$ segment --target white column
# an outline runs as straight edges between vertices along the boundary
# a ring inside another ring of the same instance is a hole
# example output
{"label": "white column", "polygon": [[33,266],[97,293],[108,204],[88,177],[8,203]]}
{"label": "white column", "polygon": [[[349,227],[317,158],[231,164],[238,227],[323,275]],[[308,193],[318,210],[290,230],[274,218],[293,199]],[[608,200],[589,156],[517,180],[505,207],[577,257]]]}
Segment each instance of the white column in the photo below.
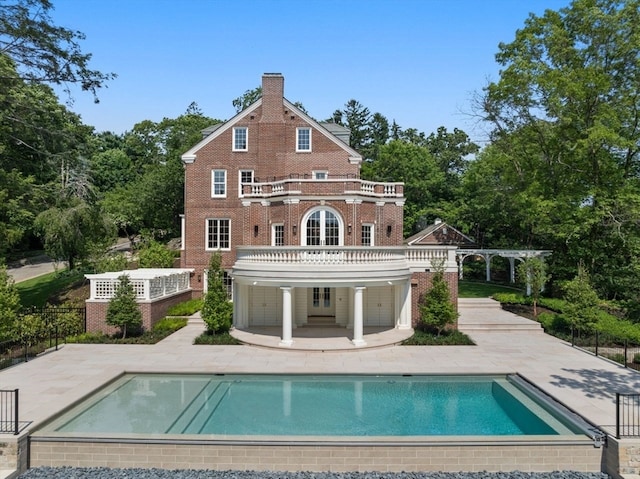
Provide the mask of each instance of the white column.
{"label": "white column", "polygon": [[509,257],[510,271],[510,283],[515,283],[515,258],[511,257]]}
{"label": "white column", "polygon": [[280,342],[280,346],[289,346],[293,344],[292,335],[292,304],[291,287],[287,286],[288,287],[280,287],[283,294],[283,301],[282,306],[283,310],[282,325],[282,338]]}
{"label": "white column", "polygon": [[232,323],[234,327],[242,327],[242,322],[240,314],[240,305],[239,284],[234,281],[232,285],[233,291],[233,316]]}
{"label": "white column", "polygon": [[405,329],[411,329],[412,326],[411,321],[411,280],[409,279],[401,285],[396,286],[397,291],[399,294],[395,295],[399,304],[399,314],[397,322],[397,328],[402,330]]}
{"label": "white column", "polygon": [[353,331],[353,338],[352,343],[356,346],[364,346],[366,343],[363,338],[363,292],[366,287],[357,286],[353,288],[354,290],[354,308]]}
{"label": "white column", "polygon": [[486,282],[490,282],[491,280],[491,264],[490,266],[491,256],[489,255],[485,255],[486,269]]}
{"label": "white column", "polygon": [[184,214],[180,214],[181,228],[181,250],[185,250],[186,234],[186,229],[185,216]]}

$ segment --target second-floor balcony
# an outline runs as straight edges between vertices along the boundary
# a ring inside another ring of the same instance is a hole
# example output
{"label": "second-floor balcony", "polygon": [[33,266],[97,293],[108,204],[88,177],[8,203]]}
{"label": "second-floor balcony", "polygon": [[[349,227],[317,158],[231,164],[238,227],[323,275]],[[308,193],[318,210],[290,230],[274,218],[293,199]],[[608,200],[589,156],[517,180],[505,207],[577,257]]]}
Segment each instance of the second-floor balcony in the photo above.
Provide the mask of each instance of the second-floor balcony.
{"label": "second-floor balcony", "polygon": [[380,198],[402,198],[404,194],[403,189],[403,183],[373,182],[350,176],[330,176],[323,179],[314,178],[313,175],[294,175],[283,179],[273,179],[269,181],[258,180],[252,183],[242,183],[243,196],[247,198],[269,198],[281,196],[305,196],[312,195],[317,196],[356,195]]}
{"label": "second-floor balcony", "polygon": [[341,246],[241,246],[237,249],[237,256],[233,271],[234,277],[243,279],[249,283],[280,282],[288,280],[313,282],[318,280],[347,281],[376,281],[390,284],[398,280],[406,280],[412,272],[426,270],[442,264],[447,271],[458,271],[455,259],[455,246],[435,246],[413,247],[402,246],[384,247]]}

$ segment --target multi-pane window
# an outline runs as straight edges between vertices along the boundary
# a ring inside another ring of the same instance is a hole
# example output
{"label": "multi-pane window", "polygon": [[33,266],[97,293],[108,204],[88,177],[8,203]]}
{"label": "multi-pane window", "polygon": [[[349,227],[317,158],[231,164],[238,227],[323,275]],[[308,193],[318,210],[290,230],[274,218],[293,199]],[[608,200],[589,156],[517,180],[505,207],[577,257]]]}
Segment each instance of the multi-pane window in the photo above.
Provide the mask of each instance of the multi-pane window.
{"label": "multi-pane window", "polygon": [[254,179],[254,171],[252,170],[240,170],[239,173],[239,197],[243,197],[243,184],[253,183]]}
{"label": "multi-pane window", "polygon": [[233,280],[231,275],[225,271],[223,273],[223,284],[226,290],[227,296],[229,300],[233,300]]}
{"label": "multi-pane window", "polygon": [[320,245],[335,246],[340,245],[340,224],[338,218],[332,212],[325,210],[319,210],[312,213],[308,218],[306,224],[306,246],[313,246]]}
{"label": "multi-pane window", "polygon": [[362,236],[362,245],[365,246],[372,246],[374,245],[373,238],[373,225],[369,224],[362,224],[361,234]]}
{"label": "multi-pane window", "polygon": [[219,249],[226,250],[230,249],[230,219],[219,219],[216,218],[212,219],[207,219],[207,237],[206,250],[214,250]]}
{"label": "multi-pane window", "polygon": [[212,184],[211,189],[211,193],[212,197],[226,197],[226,170],[212,170],[211,179]]}
{"label": "multi-pane window", "polygon": [[[226,290],[227,298],[232,301],[233,299],[233,280],[231,275],[228,272],[224,271],[222,273],[222,279],[225,290]],[[206,293],[208,292],[208,282],[209,270],[205,270],[205,277],[204,288],[203,292]]]}
{"label": "multi-pane window", "polygon": [[297,136],[296,151],[301,152],[306,152],[311,151],[311,128],[305,128],[297,128]]}
{"label": "multi-pane window", "polygon": [[233,130],[233,151],[248,151],[248,127],[234,127]]}
{"label": "multi-pane window", "polygon": [[328,173],[329,172],[325,171],[316,170],[312,172],[314,180],[326,180],[328,177]]}
{"label": "multi-pane window", "polygon": [[284,246],[284,224],[272,224],[272,246]]}

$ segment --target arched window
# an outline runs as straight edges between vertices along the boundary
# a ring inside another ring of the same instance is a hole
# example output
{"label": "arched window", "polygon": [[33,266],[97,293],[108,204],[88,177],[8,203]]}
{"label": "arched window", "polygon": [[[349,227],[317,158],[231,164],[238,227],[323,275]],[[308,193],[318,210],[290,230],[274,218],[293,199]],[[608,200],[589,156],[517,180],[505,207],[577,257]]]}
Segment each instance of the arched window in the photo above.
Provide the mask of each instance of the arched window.
{"label": "arched window", "polygon": [[308,213],[303,219],[303,229],[305,236],[303,239],[303,244],[309,246],[339,246],[343,244],[343,223],[341,218],[338,213],[327,208],[317,208]]}

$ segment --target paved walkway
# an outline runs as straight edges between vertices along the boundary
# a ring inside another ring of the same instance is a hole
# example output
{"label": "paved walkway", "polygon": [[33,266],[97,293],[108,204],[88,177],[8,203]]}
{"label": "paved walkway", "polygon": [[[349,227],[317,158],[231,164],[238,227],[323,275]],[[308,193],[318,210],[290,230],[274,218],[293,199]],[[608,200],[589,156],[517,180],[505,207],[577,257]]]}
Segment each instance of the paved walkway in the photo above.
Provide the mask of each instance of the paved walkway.
{"label": "paved walkway", "polygon": [[[36,425],[98,388],[107,381],[125,372],[254,373],[411,373],[415,374],[504,373],[518,372],[596,424],[610,427],[615,421],[613,396],[616,391],[640,391],[640,374],[575,349],[568,344],[541,333],[511,331],[479,332],[471,334],[477,346],[447,346],[437,347],[395,346],[349,351],[309,351],[274,349],[249,346],[194,346],[191,341],[203,331],[203,324],[195,318],[184,328],[156,345],[84,345],[70,344],[30,362],[0,371],[0,389],[20,388],[20,419]],[[461,323],[476,317],[477,305],[466,305],[463,299],[460,303]],[[492,315],[499,315],[507,322],[510,314],[496,307]]]}

